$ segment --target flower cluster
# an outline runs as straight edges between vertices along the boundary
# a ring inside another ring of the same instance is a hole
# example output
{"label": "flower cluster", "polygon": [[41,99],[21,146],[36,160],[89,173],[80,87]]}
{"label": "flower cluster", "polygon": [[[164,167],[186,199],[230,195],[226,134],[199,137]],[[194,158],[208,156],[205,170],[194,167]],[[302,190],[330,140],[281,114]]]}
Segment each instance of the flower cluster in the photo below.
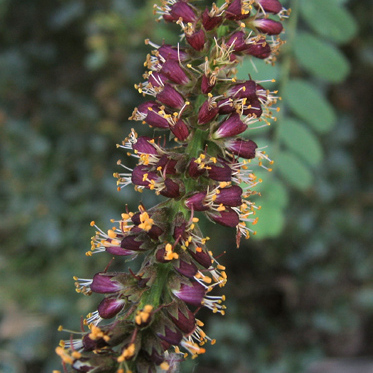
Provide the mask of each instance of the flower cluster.
{"label": "flower cluster", "polygon": [[256,207],[249,197],[256,193],[252,188],[259,182],[250,167],[253,163],[266,168],[272,162],[254,141],[239,136],[249,129],[268,124],[273,115],[277,92],[271,92],[252,79],[241,81],[236,78],[236,66],[247,55],[273,63],[281,43],[279,36],[283,29],[281,21],[287,13],[278,0],[228,0],[222,5],[201,10],[186,0],[165,0],[153,9],[167,22],[173,22],[181,26],[183,43],[176,46],[146,41],[153,49],[146,59],[144,81],[134,86],[142,95],[151,97],[134,110],[130,119],[144,123],[164,133],[152,138],[138,135],[134,129],[119,146],[138,161],[133,170],[118,161],[124,171],[113,174],[117,179],[118,190],[132,184],[138,192],[149,189],[166,198],[159,204],[150,208],[140,203],[136,212],[125,211],[107,232],[100,229],[92,222],[96,232],[87,255],[106,252],[111,255],[128,257],[143,256],[142,267],[136,272],[111,272],[107,269],[94,275],[92,279],[74,278],[77,292],[85,294],[98,293],[105,296],[96,310],[85,318],[79,338],[62,341],[56,351],[61,356],[65,370],[79,372],[148,373],[160,371],[173,372],[178,363],[189,354],[194,358],[205,351],[204,344],[215,342],[202,331],[203,323],[195,317],[199,308],[206,307],[216,313],[225,314],[224,297],[209,295],[217,287],[223,287],[227,281],[225,269],[215,258],[207,246],[209,237],[203,235],[198,225],[199,219],[204,218],[223,226],[236,228],[237,246],[242,236],[247,238],[254,232],[250,226],[258,221],[255,216]]}

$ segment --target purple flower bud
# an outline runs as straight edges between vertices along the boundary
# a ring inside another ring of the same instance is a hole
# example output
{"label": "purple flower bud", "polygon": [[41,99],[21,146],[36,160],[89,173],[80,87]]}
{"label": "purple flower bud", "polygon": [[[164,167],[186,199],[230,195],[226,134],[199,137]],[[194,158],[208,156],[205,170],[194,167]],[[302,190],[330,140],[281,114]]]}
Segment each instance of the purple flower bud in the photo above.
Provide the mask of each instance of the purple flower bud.
{"label": "purple flower bud", "polygon": [[233,44],[233,49],[235,52],[239,52],[244,51],[247,47],[247,46],[245,41],[247,36],[243,31],[240,31],[236,32],[231,36],[226,44],[229,46],[232,46]]}
{"label": "purple flower bud", "polygon": [[246,106],[248,107],[244,109],[242,113],[244,115],[255,115],[258,119],[262,114],[262,109],[260,101],[257,99],[251,99],[249,103],[247,101]]}
{"label": "purple flower bud", "polygon": [[175,270],[184,276],[185,276],[189,278],[193,278],[196,274],[198,271],[196,265],[191,262],[189,262],[181,258],[175,262],[173,262]]}
{"label": "purple flower bud", "polygon": [[231,139],[226,141],[225,144],[226,149],[232,153],[240,157],[246,158],[247,159],[251,159],[255,158],[255,151],[257,147],[256,143],[251,140],[245,140],[238,138],[236,139]]}
{"label": "purple flower bud", "polygon": [[236,135],[240,134],[246,130],[247,128],[247,124],[243,123],[240,118],[239,114],[235,113],[235,114],[230,115],[226,120],[222,122],[217,130],[213,135],[213,138],[216,139],[236,136]]}
{"label": "purple flower bud", "polygon": [[205,173],[205,169],[200,169],[198,164],[195,162],[196,158],[192,158],[188,166],[188,173],[190,177],[196,178],[204,174]]}
{"label": "purple flower bud", "polygon": [[217,115],[219,111],[219,110],[218,106],[209,99],[207,99],[201,106],[199,110],[198,117],[198,124],[202,125],[207,123],[213,120]]}
{"label": "purple flower bud", "polygon": [[[156,365],[160,365],[165,359],[164,353],[163,352],[164,350],[161,345],[161,341],[155,336],[151,335],[152,336],[147,336],[146,340],[143,343],[141,353],[145,355],[146,362],[150,361],[156,364]],[[144,369],[138,365],[137,370],[138,372],[151,373],[156,373],[156,368],[149,371],[147,367]]]}
{"label": "purple flower bud", "polygon": [[132,147],[135,152],[138,152],[147,154],[151,154],[155,155],[159,153],[157,151],[156,149],[152,143],[150,142],[152,139],[150,137],[142,136],[138,138],[137,139],[136,143],[133,144]]}
{"label": "purple flower bud", "polygon": [[135,185],[148,187],[150,183],[149,179],[150,180],[156,180],[160,179],[156,172],[150,171],[148,166],[143,165],[137,165],[133,170],[131,178],[132,183]]}
{"label": "purple flower bud", "polygon": [[185,204],[187,208],[192,209],[192,207],[194,211],[205,211],[209,209],[209,205],[205,205],[204,201],[206,196],[206,192],[199,192],[186,199]]}
{"label": "purple flower bud", "polygon": [[242,13],[242,7],[241,0],[234,0],[234,1],[230,3],[230,4],[226,10],[226,18],[232,20],[241,20],[249,17],[250,15],[249,13],[245,14]]}
{"label": "purple flower bud", "polygon": [[110,247],[106,247],[106,251],[109,253],[113,255],[122,256],[128,256],[132,255],[137,254],[137,252],[132,250],[124,249],[119,246],[108,246]]}
{"label": "purple flower bud", "polygon": [[177,139],[181,141],[185,141],[188,137],[190,132],[189,133],[189,128],[185,122],[183,120],[179,119],[174,126],[170,126],[170,129]]}
{"label": "purple flower bud", "polygon": [[179,290],[172,290],[173,294],[178,298],[183,301],[189,304],[197,307],[201,306],[201,304],[206,293],[206,289],[200,284],[197,282],[192,282],[192,285],[190,286],[187,285],[182,283]]}
{"label": "purple flower bud", "polygon": [[236,54],[232,53],[231,53],[229,57],[230,62],[238,62],[238,58]]}
{"label": "purple flower bud", "polygon": [[123,285],[116,281],[111,279],[116,276],[115,275],[111,275],[104,273],[96,273],[93,278],[90,288],[93,292],[100,293],[115,293],[123,289]]}
{"label": "purple flower bud", "polygon": [[202,51],[204,49],[205,41],[205,33],[202,29],[200,30],[195,32],[191,34],[190,35],[186,34],[186,39],[187,41],[192,47],[193,48],[198,51]]}
{"label": "purple flower bud", "polygon": [[[141,219],[140,218],[141,212],[137,212],[131,216],[131,220],[135,225],[139,225],[141,223]],[[150,213],[149,216],[151,217]]]}
{"label": "purple flower bud", "polygon": [[[155,225],[152,225],[151,229],[148,231],[146,231],[146,234],[152,239],[157,240],[159,237],[163,232],[163,230],[159,227]],[[145,231],[144,230],[138,226],[134,226],[136,227],[132,227],[130,231],[133,234],[139,234]],[[137,254],[136,250],[135,252],[134,250],[133,254]]]}
{"label": "purple flower bud", "polygon": [[174,316],[169,312],[168,314],[171,319],[176,326],[184,333],[188,335],[192,333],[195,330],[196,326],[196,322],[194,314],[189,309],[185,307],[186,315],[179,309],[178,308],[178,313],[176,317]]}
{"label": "purple flower bud", "polygon": [[188,248],[188,252],[196,262],[203,266],[203,267],[207,269],[207,268],[211,267],[212,261],[210,254],[206,251],[205,251],[201,248],[196,249],[195,253],[193,250],[192,250]]}
{"label": "purple flower bud", "polygon": [[144,241],[140,239],[139,239],[137,235],[129,235],[125,237],[124,237],[121,242],[121,247],[127,250],[130,250],[134,252],[141,251],[142,251],[145,250],[140,247],[144,244]]}
{"label": "purple flower bud", "polygon": [[223,188],[219,189],[219,193],[217,195],[216,193],[216,198],[214,202],[218,204],[223,204],[224,206],[237,207],[241,205],[242,203],[242,195],[243,191],[242,190],[239,186],[235,185],[232,186],[227,188]]}
{"label": "purple flower bud", "polygon": [[145,122],[149,125],[153,127],[160,128],[168,128],[169,126],[169,122],[161,115],[157,113],[161,110],[158,104],[153,101],[149,101],[140,105],[137,110],[140,115]]}
{"label": "purple flower bud", "polygon": [[239,217],[237,213],[229,207],[225,207],[227,208],[223,211],[217,212],[209,212],[208,215],[212,220],[221,225],[228,227],[236,227],[239,223]]}
{"label": "purple flower bud", "polygon": [[159,338],[163,340],[172,345],[178,345],[182,339],[183,337],[182,333],[178,330],[175,327],[175,330],[170,329],[166,324],[164,327],[164,328],[163,332],[158,332],[156,333]]}
{"label": "purple flower bud", "polygon": [[83,347],[84,351],[92,351],[98,348],[102,348],[108,345],[104,340],[103,338],[100,338],[96,340],[92,340],[89,336],[90,333],[86,333],[82,339]]}
{"label": "purple flower bud", "polygon": [[166,178],[164,182],[165,188],[160,191],[160,194],[165,197],[170,198],[176,198],[180,197],[180,189],[179,184],[175,182],[169,178]]}
{"label": "purple flower bud", "polygon": [[243,83],[239,83],[234,85],[233,87],[229,88],[227,94],[237,99],[247,98],[248,99],[256,99],[257,97],[256,92],[257,94],[257,85],[255,81],[253,80],[248,80]]}
{"label": "purple flower bud", "polygon": [[212,164],[209,165],[208,174],[209,178],[216,181],[231,181],[232,170],[231,169],[228,165],[224,163],[220,163],[220,165],[216,165]]}
{"label": "purple flower bud", "polygon": [[175,22],[179,20],[179,18],[182,18],[183,22],[187,23],[191,22],[191,23],[195,21],[197,17],[193,10],[191,6],[190,6],[185,2],[181,0],[174,4],[169,8],[171,8],[169,14],[163,16],[163,18],[167,21],[171,22],[175,21]]}
{"label": "purple flower bud", "polygon": [[160,110],[159,106],[156,102],[152,101],[146,101],[138,106],[138,112],[139,112],[144,115],[148,115],[149,110],[154,110],[158,111]]}
{"label": "purple flower bud", "polygon": [[171,60],[166,60],[162,66],[161,71],[162,75],[163,74],[176,84],[185,84],[189,83],[190,80],[182,68],[177,61],[173,60],[169,59]]}
{"label": "purple flower bud", "polygon": [[188,54],[183,50],[179,48],[179,49],[167,44],[164,44],[157,49],[159,53],[165,60],[169,60],[169,59],[177,61],[184,61],[188,59]]}
{"label": "purple flower bud", "polygon": [[277,0],[255,0],[256,3],[266,12],[277,14],[278,13],[282,10],[282,6],[280,2]]}
{"label": "purple flower bud", "polygon": [[152,227],[147,233],[150,238],[154,240],[158,240],[159,237],[164,233],[163,229],[156,225],[152,225]]}
{"label": "purple flower bud", "polygon": [[207,7],[206,8],[202,15],[202,24],[206,31],[209,31],[213,29],[221,24],[223,20],[223,17],[221,16],[210,16],[210,13]]}
{"label": "purple flower bud", "polygon": [[201,85],[201,89],[202,93],[207,94],[211,92],[215,85],[215,83],[211,84],[210,78],[208,76],[204,75],[202,77]]}
{"label": "purple flower bud", "polygon": [[115,298],[107,297],[109,298],[104,298],[100,303],[98,307],[98,312],[101,318],[105,319],[109,319],[115,317],[123,308],[126,300],[122,299]]}
{"label": "purple flower bud", "polygon": [[236,110],[232,102],[232,99],[228,98],[219,101],[218,106],[219,110],[219,114],[223,115],[232,113],[236,111]]}
{"label": "purple flower bud", "polygon": [[170,261],[168,260],[166,260],[165,257],[166,251],[164,246],[159,248],[158,248],[155,253],[155,257],[157,261],[157,262],[162,263],[166,263]]}
{"label": "purple flower bud", "polygon": [[185,230],[187,225],[185,221],[178,225],[175,226],[173,236],[175,240],[180,239],[180,238],[185,239],[186,237]]}
{"label": "purple flower bud", "polygon": [[268,42],[264,40],[260,41],[255,41],[246,45],[248,46],[244,52],[245,53],[260,59],[264,59],[268,58],[271,54],[271,48]]}
{"label": "purple flower bud", "polygon": [[161,103],[175,109],[181,109],[184,105],[184,100],[181,94],[177,91],[170,85],[169,84],[165,84],[162,91],[157,94],[156,97]]}
{"label": "purple flower bud", "polygon": [[161,168],[162,174],[169,175],[173,175],[177,172],[175,168],[177,161],[173,159],[170,159],[168,155],[167,154],[163,154],[156,166],[157,170],[160,166]]}
{"label": "purple flower bud", "polygon": [[281,33],[283,29],[283,27],[281,23],[277,21],[267,18],[263,18],[261,19],[255,19],[252,23],[255,28],[261,32],[270,35],[277,35]]}

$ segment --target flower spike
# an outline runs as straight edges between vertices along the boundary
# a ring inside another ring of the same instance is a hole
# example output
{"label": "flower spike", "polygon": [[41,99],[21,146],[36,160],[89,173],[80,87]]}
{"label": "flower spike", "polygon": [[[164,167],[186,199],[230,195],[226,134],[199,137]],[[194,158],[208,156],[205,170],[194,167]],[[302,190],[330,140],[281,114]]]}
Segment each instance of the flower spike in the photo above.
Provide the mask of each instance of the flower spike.
{"label": "flower spike", "polygon": [[[255,214],[258,208],[250,198],[257,193],[254,188],[260,182],[249,165],[259,166],[270,171],[273,160],[249,138],[252,129],[267,125],[272,119],[278,97],[253,79],[240,80],[235,76],[238,63],[248,56],[273,63],[281,45],[280,35],[283,31],[282,20],[287,14],[279,0],[227,0],[219,7],[215,4],[201,9],[198,3],[190,0],[161,0],[153,7],[160,20],[174,23],[181,28],[181,41],[177,45],[163,44],[159,45],[147,39],[145,43],[152,49],[146,57],[143,81],[134,86],[141,95],[150,97],[135,108],[129,119],[147,124],[154,136],[139,136],[134,129],[117,147],[137,163],[130,168],[118,160],[118,165],[123,171],[114,173],[119,191],[132,186],[137,192],[152,191],[162,200],[157,205],[149,206],[145,194],[136,211],[124,210],[120,217],[112,220],[107,230],[102,230],[92,221],[91,225],[95,231],[87,257],[99,253],[107,256],[109,264],[90,279],[74,277],[77,292],[88,296],[95,292],[103,297],[96,310],[88,314],[82,323],[82,331],[61,344],[56,350],[62,361],[66,372],[148,373],[177,371],[180,363],[189,355],[194,358],[205,352],[206,342],[215,343],[203,330],[203,323],[195,317],[199,309],[205,307],[216,313],[225,314],[225,295],[214,295],[215,290],[227,284],[226,268],[216,260],[216,253],[209,249],[209,237],[203,234],[199,225],[200,214],[215,224],[236,229],[236,243],[256,232],[251,228],[257,221]],[[143,260],[140,268],[132,269],[130,260],[136,257]],[[108,272],[114,255],[117,272]]]}

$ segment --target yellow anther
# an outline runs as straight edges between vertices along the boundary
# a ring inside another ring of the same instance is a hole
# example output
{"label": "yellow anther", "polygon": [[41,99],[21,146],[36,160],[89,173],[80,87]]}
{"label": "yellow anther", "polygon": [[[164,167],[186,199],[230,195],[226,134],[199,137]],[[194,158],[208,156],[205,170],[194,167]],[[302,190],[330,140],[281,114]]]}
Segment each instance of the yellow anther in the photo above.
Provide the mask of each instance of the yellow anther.
{"label": "yellow anther", "polygon": [[154,307],[151,305],[145,305],[144,310],[144,312],[150,313],[150,311],[151,313]]}
{"label": "yellow anther", "polygon": [[109,231],[108,229],[108,236],[111,238],[116,238],[117,236],[117,235],[114,231],[110,229]]}
{"label": "yellow anther", "polygon": [[210,284],[212,281],[213,280],[209,277],[205,276],[204,278],[203,276],[203,281],[208,284]]}
{"label": "yellow anther", "polygon": [[67,351],[62,348],[60,346],[55,349],[56,354],[59,355],[63,362],[68,364],[72,364],[73,362],[72,356],[68,355]]}
{"label": "yellow anther", "polygon": [[160,365],[160,368],[165,371],[168,371],[170,366],[169,365],[165,360],[164,363],[163,361]]}
{"label": "yellow anther", "polygon": [[73,351],[71,356],[75,359],[77,359],[81,358],[82,354],[81,356],[81,353],[77,351]]}

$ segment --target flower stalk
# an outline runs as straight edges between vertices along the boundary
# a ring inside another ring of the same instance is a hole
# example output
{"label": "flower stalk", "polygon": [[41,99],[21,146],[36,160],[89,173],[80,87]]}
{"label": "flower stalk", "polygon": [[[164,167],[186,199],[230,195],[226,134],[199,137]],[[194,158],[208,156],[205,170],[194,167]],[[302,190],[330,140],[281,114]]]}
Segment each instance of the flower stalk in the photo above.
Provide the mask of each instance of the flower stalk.
{"label": "flower stalk", "polygon": [[96,230],[87,256],[106,252],[111,255],[129,257],[142,256],[142,267],[135,273],[130,269],[126,272],[110,272],[109,267],[86,280],[74,277],[77,291],[86,295],[96,292],[105,296],[97,310],[86,317],[83,330],[76,339],[61,342],[56,351],[63,361],[65,372],[154,373],[159,371],[174,372],[179,362],[189,355],[193,358],[205,352],[205,343],[216,343],[202,331],[203,323],[195,317],[200,307],[207,307],[215,313],[225,314],[224,295],[210,295],[216,287],[224,287],[227,281],[225,267],[218,262],[207,244],[210,238],[203,235],[198,224],[202,216],[219,225],[236,228],[237,247],[242,237],[248,238],[256,232],[250,226],[256,223],[255,213],[257,208],[250,198],[258,181],[250,167],[273,163],[254,141],[239,137],[257,122],[268,124],[272,119],[277,96],[250,78],[246,81],[236,80],[236,66],[245,58],[261,58],[272,64],[282,43],[279,36],[283,29],[281,22],[287,13],[278,0],[228,0],[220,7],[214,4],[209,8],[201,9],[192,0],[164,0],[153,9],[165,22],[174,22],[181,27],[183,43],[174,46],[164,43],[158,46],[148,39],[145,43],[154,48],[146,59],[145,81],[134,86],[140,94],[151,97],[134,110],[130,120],[144,122],[161,134],[152,138],[138,135],[134,129],[119,147],[138,160],[133,170],[118,161],[124,171],[114,173],[119,190],[133,184],[136,191],[150,190],[163,197],[163,202],[151,207],[140,204],[135,212],[125,211],[118,220],[112,220],[113,227],[105,232],[92,223]]}

